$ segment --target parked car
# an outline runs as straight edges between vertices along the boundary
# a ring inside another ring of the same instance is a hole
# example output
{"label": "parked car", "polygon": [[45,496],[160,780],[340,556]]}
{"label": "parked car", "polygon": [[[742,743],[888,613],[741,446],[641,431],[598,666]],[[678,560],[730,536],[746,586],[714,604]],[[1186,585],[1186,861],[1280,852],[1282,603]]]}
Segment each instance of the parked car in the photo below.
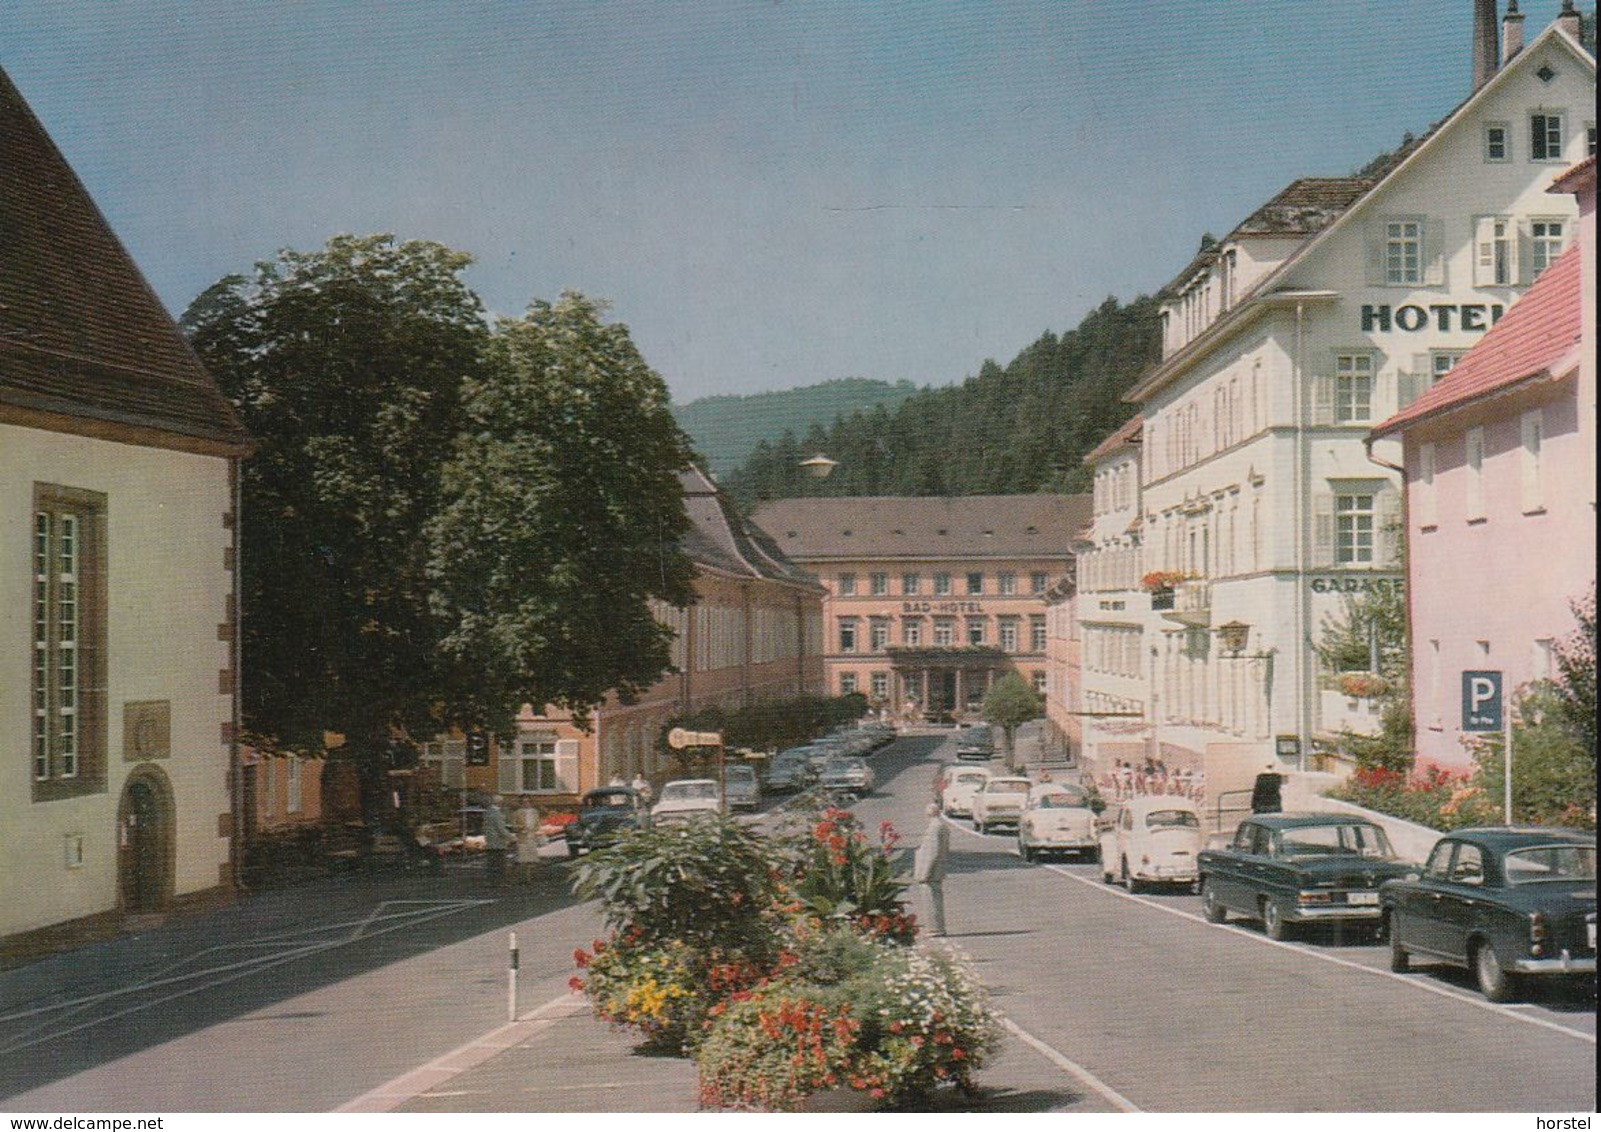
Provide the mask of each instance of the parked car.
{"label": "parked car", "polygon": [[946,769],[943,789],[939,792],[944,813],[954,817],[971,817],[973,797],[991,777],[990,771],[984,769],[957,765]]}
{"label": "parked car", "polygon": [[759,807],[761,800],[761,789],[756,770],[748,764],[737,763],[725,766],[723,774],[725,803],[729,809],[742,809],[753,810]]}
{"label": "parked car", "polygon": [[1031,785],[1029,778],[1018,776],[997,776],[989,778],[973,796],[971,818],[975,830],[984,834],[998,825],[1019,825],[1024,803]]}
{"label": "parked car", "polygon": [[789,792],[805,788],[810,783],[812,776],[808,757],[810,747],[788,748],[773,757],[766,771],[765,789],[775,792]]}
{"label": "parked car", "polygon": [[830,761],[823,770],[818,782],[824,791],[849,793],[859,797],[871,793],[875,783],[875,774],[862,758],[837,758]]}
{"label": "parked car", "polygon": [[990,729],[984,725],[961,729],[957,732],[955,746],[955,757],[960,761],[987,761],[994,757],[993,737]]}
{"label": "parked car", "polygon": [[1525,978],[1596,972],[1596,835],[1572,830],[1500,827],[1458,830],[1439,840],[1416,879],[1389,880],[1380,887],[1380,907],[1394,971],[1405,972],[1414,953],[1470,969],[1487,1000],[1500,1003],[1514,998]]}
{"label": "parked car", "polygon": [[576,819],[565,827],[568,856],[577,857],[582,852],[599,848],[616,840],[624,831],[649,824],[649,811],[639,793],[628,786],[607,786],[586,791],[581,797]]}
{"label": "parked car", "polygon": [[665,824],[723,812],[720,784],[714,779],[672,780],[663,786],[660,797],[651,812],[652,820],[658,824]]}
{"label": "parked car", "polygon": [[1198,860],[1202,843],[1201,821],[1195,802],[1189,798],[1166,795],[1134,796],[1110,810],[1101,822],[1100,849],[1103,878],[1108,884],[1117,879],[1132,893],[1149,884],[1195,884],[1198,879]]}
{"label": "parked car", "polygon": [[1081,787],[1062,783],[1035,783],[1028,791],[1018,828],[1018,848],[1023,860],[1031,861],[1043,853],[1071,853],[1092,857],[1097,853],[1099,844],[1096,828],[1096,820],[1087,791]]}
{"label": "parked car", "polygon": [[1361,817],[1326,814],[1260,814],[1241,822],[1227,848],[1202,850],[1199,855],[1200,888],[1204,915],[1209,922],[1222,923],[1231,911],[1262,921],[1268,938],[1283,940],[1295,923],[1330,922],[1378,926],[1380,919],[1378,886],[1385,881],[1415,872],[1415,867],[1398,861],[1381,826]]}

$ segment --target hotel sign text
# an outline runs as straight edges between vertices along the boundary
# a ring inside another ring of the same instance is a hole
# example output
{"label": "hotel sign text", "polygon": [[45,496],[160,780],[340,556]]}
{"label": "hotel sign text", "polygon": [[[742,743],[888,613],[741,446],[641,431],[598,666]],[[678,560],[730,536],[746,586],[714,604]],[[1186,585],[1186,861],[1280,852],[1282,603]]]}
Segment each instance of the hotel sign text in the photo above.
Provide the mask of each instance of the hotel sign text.
{"label": "hotel sign text", "polygon": [[[1413,332],[1433,329],[1443,332],[1459,329],[1467,331],[1486,330],[1499,320],[1504,310],[1503,304],[1432,304],[1426,307],[1415,304],[1407,304],[1392,309],[1390,305],[1363,304],[1361,308],[1361,329],[1365,332],[1399,330]],[[1457,321],[1456,327],[1451,323],[1454,317]]]}
{"label": "hotel sign text", "polygon": [[903,613],[946,613],[950,614],[963,613],[980,614],[984,612],[983,603],[975,601],[948,601],[938,602],[916,601],[904,601],[903,606]]}

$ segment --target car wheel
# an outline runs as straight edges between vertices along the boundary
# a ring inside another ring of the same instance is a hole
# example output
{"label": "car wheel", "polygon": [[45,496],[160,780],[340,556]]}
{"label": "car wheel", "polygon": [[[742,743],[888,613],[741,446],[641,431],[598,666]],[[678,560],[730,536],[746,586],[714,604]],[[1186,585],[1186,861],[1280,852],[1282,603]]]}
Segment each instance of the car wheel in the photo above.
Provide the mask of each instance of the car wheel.
{"label": "car wheel", "polygon": [[1132,894],[1142,891],[1144,886],[1140,880],[1131,874],[1126,857],[1121,860],[1120,870],[1121,874],[1121,882],[1128,892]]}
{"label": "car wheel", "polygon": [[1270,940],[1281,941],[1286,940],[1288,933],[1288,928],[1277,900],[1271,897],[1263,899],[1262,908],[1262,917],[1265,933]]}
{"label": "car wheel", "polygon": [[568,855],[570,859],[579,857],[581,850],[580,846],[569,842],[567,846]]}
{"label": "car wheel", "polygon": [[980,821],[976,817],[971,819],[972,829],[976,832],[981,833],[985,832],[984,828]]}
{"label": "car wheel", "polygon": [[1514,985],[1512,977],[1503,970],[1493,946],[1489,941],[1482,941],[1473,952],[1473,968],[1479,988],[1489,1002],[1500,1003],[1510,1001],[1514,996]]}
{"label": "car wheel", "polygon": [[1226,922],[1228,913],[1226,908],[1218,898],[1213,884],[1210,879],[1202,879],[1200,886],[1200,892],[1202,904],[1203,916],[1209,923],[1220,924]]}
{"label": "car wheel", "polygon": [[1384,930],[1388,937],[1390,948],[1390,970],[1397,973],[1407,973],[1410,969],[1410,955],[1402,945],[1398,928],[1398,919],[1392,915],[1384,921]]}
{"label": "car wheel", "polygon": [[1018,846],[1020,856],[1027,862],[1032,862],[1036,859],[1037,851],[1032,847],[1028,845],[1019,837]]}

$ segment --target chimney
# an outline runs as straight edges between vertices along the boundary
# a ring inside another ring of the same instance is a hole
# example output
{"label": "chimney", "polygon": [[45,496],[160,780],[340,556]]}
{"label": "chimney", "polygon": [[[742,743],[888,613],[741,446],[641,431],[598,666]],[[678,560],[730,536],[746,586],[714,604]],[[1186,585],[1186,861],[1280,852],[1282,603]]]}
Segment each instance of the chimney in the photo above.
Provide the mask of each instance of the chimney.
{"label": "chimney", "polygon": [[1524,46],[1523,15],[1519,12],[1518,0],[1509,0],[1506,14],[1502,23],[1501,65],[1504,67]]}
{"label": "chimney", "polygon": [[1558,27],[1577,41],[1581,35],[1581,18],[1574,5],[1574,0],[1564,0],[1562,9],[1556,21]]}
{"label": "chimney", "polygon": [[1484,86],[1496,72],[1498,52],[1496,17],[1496,0],[1475,0],[1473,26],[1473,90],[1477,90]]}

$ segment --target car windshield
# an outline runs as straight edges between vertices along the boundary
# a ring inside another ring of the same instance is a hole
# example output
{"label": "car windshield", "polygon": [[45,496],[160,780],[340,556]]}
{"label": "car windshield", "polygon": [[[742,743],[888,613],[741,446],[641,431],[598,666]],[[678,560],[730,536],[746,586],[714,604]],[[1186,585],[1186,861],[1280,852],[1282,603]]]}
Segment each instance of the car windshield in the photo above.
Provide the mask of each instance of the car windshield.
{"label": "car windshield", "polygon": [[953,780],[953,784],[968,786],[981,784],[987,780],[987,776],[981,773],[958,774]]}
{"label": "car windshield", "polygon": [[984,792],[992,794],[1026,794],[1030,784],[1027,779],[992,779],[984,786]]}
{"label": "car windshield", "polygon": [[1299,858],[1323,856],[1356,856],[1373,859],[1391,859],[1394,855],[1384,831],[1379,826],[1362,823],[1331,823],[1324,825],[1295,826],[1283,829],[1280,836],[1280,855],[1291,858]]}
{"label": "car windshield", "polygon": [[1146,828],[1199,828],[1199,820],[1197,814],[1191,811],[1182,809],[1161,809],[1152,811],[1146,815]]}
{"label": "car windshield", "polygon": [[585,808],[627,808],[632,806],[634,796],[630,793],[618,792],[589,795],[584,801]]}
{"label": "car windshield", "polygon": [[1562,882],[1583,881],[1592,883],[1596,882],[1596,848],[1592,846],[1562,845],[1547,845],[1515,850],[1506,855],[1504,866],[1507,882],[1514,885],[1553,880]]}
{"label": "car windshield", "polygon": [[1050,792],[1039,796],[1036,804],[1038,808],[1047,809],[1083,808],[1088,802],[1085,794],[1062,789]]}
{"label": "car windshield", "polygon": [[717,783],[709,781],[701,782],[668,783],[663,789],[662,800],[715,799],[717,795]]}

